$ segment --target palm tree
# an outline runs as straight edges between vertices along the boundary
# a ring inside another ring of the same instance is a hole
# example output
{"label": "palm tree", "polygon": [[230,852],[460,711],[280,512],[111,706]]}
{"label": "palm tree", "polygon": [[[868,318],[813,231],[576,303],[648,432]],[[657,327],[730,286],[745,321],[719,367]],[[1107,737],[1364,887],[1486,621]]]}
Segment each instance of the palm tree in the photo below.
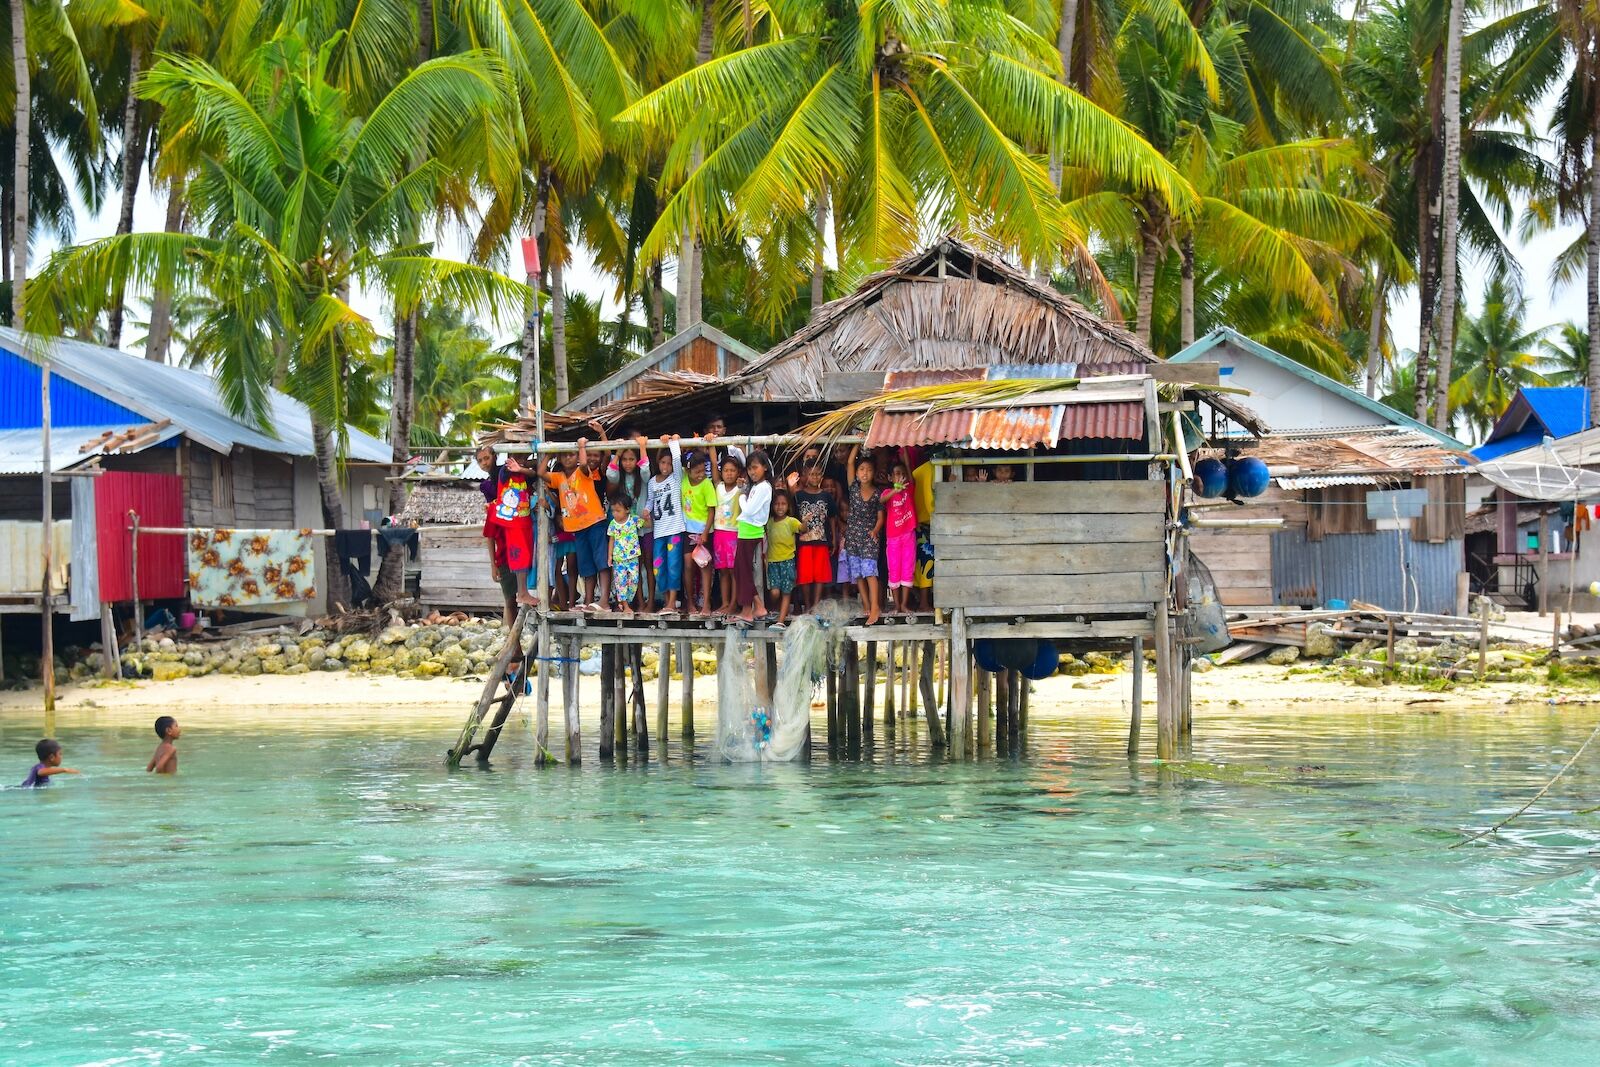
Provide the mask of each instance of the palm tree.
{"label": "palm tree", "polygon": [[1496,274],[1486,286],[1482,311],[1475,317],[1464,317],[1458,351],[1457,375],[1449,384],[1448,407],[1457,412],[1477,435],[1486,435],[1520,387],[1551,384],[1540,369],[1546,360],[1541,345],[1549,327],[1526,328],[1527,300],[1503,274]]}
{"label": "palm tree", "polygon": [[702,235],[724,231],[784,241],[791,256],[813,265],[815,248],[803,250],[791,243],[796,232],[816,233],[817,200],[827,198],[846,276],[877,266],[911,249],[932,229],[983,230],[1031,264],[1056,262],[1062,247],[1083,247],[1089,235],[1071,231],[1043,160],[1028,149],[1059,154],[1063,163],[1120,181],[1178,214],[1192,209],[1193,191],[1149,143],[1058,78],[1054,45],[980,0],[932,0],[924,4],[843,6],[818,0],[801,0],[770,38],[717,56],[650,93],[619,117],[654,131],[677,131],[706,145],[705,156],[668,200],[644,245],[647,258],[662,251],[688,228]]}
{"label": "palm tree", "polygon": [[[1436,377],[1437,383],[1434,405],[1434,426],[1442,430],[1450,425],[1450,394],[1456,323],[1458,230],[1460,196],[1462,66],[1461,59],[1465,0],[1449,0],[1444,68],[1442,175],[1441,180],[1440,245],[1441,249],[1439,319],[1441,325]],[[1427,399],[1424,393],[1418,400],[1417,418],[1427,418]],[[1425,339],[1418,351],[1427,351]]]}
{"label": "palm tree", "polygon": [[1554,386],[1587,386],[1589,368],[1591,361],[1591,334],[1580,323],[1566,322],[1554,327],[1555,337],[1546,336],[1542,339],[1541,346],[1546,379]]}
{"label": "palm tree", "polygon": [[270,426],[269,385],[279,385],[311,408],[324,521],[334,529],[343,525],[338,468],[349,410],[347,384],[354,365],[369,358],[377,338],[371,323],[349,307],[348,296],[356,285],[386,292],[403,311],[425,301],[444,300],[499,316],[520,307],[526,288],[486,269],[440,260],[403,240],[407,220],[435,203],[466,131],[486,129],[510,108],[509,85],[492,57],[479,53],[440,57],[415,67],[364,114],[353,112],[351,95],[328,82],[329,48],[312,49],[298,34],[279,32],[252,57],[248,79],[237,83],[201,60],[165,56],[146,74],[139,91],[207,142],[210,160],[190,184],[197,234],[134,233],[64,250],[51,258],[28,300],[30,319],[41,333],[60,326],[63,309],[104,300],[121,283],[145,290],[156,284],[207,292],[218,302],[193,335],[233,412],[259,425]]}
{"label": "palm tree", "polygon": [[23,329],[29,242],[33,224],[30,208],[33,157],[36,153],[33,135],[34,72],[41,73],[40,83],[62,103],[75,106],[84,121],[79,132],[90,142],[77,150],[91,149],[98,136],[98,124],[90,78],[74,29],[59,0],[32,2],[9,0],[11,29],[11,77],[9,85],[0,85],[0,98],[7,89],[12,93],[11,124],[12,169],[9,188],[10,216],[5,227],[8,243],[12,325]]}

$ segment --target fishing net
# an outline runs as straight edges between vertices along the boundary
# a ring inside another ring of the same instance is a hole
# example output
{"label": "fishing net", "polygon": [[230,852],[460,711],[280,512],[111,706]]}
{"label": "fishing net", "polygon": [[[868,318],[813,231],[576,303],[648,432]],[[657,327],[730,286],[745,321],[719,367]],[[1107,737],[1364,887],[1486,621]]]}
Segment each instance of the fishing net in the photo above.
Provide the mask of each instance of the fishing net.
{"label": "fishing net", "polygon": [[779,670],[774,681],[772,705],[763,704],[755,686],[752,668],[746,661],[742,630],[728,628],[718,674],[718,708],[717,753],[728,762],[789,762],[804,753],[813,698],[828,666],[830,646],[841,633],[846,609],[831,600],[819,607],[819,613],[802,616],[789,625],[779,648]]}
{"label": "fishing net", "polygon": [[1567,464],[1548,440],[1540,453],[1524,450],[1519,456],[1538,455],[1539,459],[1505,459],[1481,463],[1471,469],[1495,485],[1523,498],[1538,501],[1580,501],[1600,498],[1600,473]]}

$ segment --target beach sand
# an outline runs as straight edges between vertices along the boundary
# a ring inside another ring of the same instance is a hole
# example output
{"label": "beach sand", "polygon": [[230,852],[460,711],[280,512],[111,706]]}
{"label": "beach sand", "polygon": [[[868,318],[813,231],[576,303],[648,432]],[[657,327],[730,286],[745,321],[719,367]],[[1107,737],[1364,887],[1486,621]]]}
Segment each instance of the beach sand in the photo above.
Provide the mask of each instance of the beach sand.
{"label": "beach sand", "polygon": [[[215,675],[166,681],[98,682],[64,685],[58,691],[58,717],[61,722],[138,720],[161,712],[270,721],[274,712],[315,709],[329,715],[460,723],[482,693],[482,680],[441,678],[421,679],[347,673],[316,673],[304,675]],[[1335,708],[1403,713],[1479,708],[1489,710],[1514,705],[1600,703],[1600,695],[1590,690],[1527,682],[1461,683],[1441,691],[1405,682],[1365,687],[1305,664],[1282,667],[1252,662],[1195,674],[1193,686],[1196,719],[1236,713],[1324,711]],[[1035,684],[1029,715],[1127,715],[1130,697],[1130,674],[1057,676]],[[13,723],[42,709],[41,688],[0,692],[0,716]],[[705,723],[715,717],[715,677],[701,676],[695,686],[698,714]],[[598,679],[581,679],[586,730],[599,711]],[[1154,723],[1154,670],[1145,671],[1145,719]],[[559,686],[552,682],[552,719],[559,718]],[[676,719],[680,689],[676,679],[672,686],[672,715]],[[655,683],[646,682],[646,697],[654,715]],[[293,716],[284,719],[287,728],[296,724]]]}

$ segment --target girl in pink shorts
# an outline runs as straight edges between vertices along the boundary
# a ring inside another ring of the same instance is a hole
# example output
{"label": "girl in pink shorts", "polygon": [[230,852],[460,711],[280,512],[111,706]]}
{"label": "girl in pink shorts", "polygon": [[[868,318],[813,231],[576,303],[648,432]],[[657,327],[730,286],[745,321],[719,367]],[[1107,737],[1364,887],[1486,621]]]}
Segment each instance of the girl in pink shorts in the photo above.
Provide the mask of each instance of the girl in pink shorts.
{"label": "girl in pink shorts", "polygon": [[882,493],[885,516],[885,554],[887,569],[887,584],[894,602],[894,611],[907,615],[910,591],[914,577],[916,558],[916,530],[918,522],[909,475],[904,463],[898,461],[893,464],[891,472],[891,486]]}

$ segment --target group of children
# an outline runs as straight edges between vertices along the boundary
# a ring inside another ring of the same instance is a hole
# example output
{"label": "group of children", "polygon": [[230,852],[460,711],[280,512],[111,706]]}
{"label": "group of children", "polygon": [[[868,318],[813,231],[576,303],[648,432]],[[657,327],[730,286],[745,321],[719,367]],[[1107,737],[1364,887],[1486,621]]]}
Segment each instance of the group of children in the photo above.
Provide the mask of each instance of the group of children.
{"label": "group of children", "polygon": [[[38,741],[35,747],[37,761],[21,784],[21,788],[38,788],[48,786],[52,777],[61,774],[80,774],[78,770],[63,765],[62,745],[57,741],[49,738]],[[160,741],[145,770],[149,773],[175,774],[178,767],[176,741],[181,737],[181,729],[175,717],[164,715],[155,719],[154,728]]]}
{"label": "group of children", "polygon": [[540,472],[515,455],[497,467],[492,449],[480,449],[477,463],[489,476],[482,482],[492,573],[503,589],[508,626],[519,606],[534,603],[536,516],[542,506],[551,520],[552,610],[646,612],[786,623],[792,610],[813,611],[837,584],[846,597],[853,591],[869,626],[886,610],[909,614],[915,588],[918,610],[931,610],[934,553],[929,536],[935,474],[930,458],[905,449],[851,450],[843,468],[833,468],[819,448],[806,449],[788,471],[780,471],[765,452],[719,443],[725,428],[718,418],[699,437],[708,444],[686,452],[674,434],[652,456],[642,434],[620,441],[583,439]]}

